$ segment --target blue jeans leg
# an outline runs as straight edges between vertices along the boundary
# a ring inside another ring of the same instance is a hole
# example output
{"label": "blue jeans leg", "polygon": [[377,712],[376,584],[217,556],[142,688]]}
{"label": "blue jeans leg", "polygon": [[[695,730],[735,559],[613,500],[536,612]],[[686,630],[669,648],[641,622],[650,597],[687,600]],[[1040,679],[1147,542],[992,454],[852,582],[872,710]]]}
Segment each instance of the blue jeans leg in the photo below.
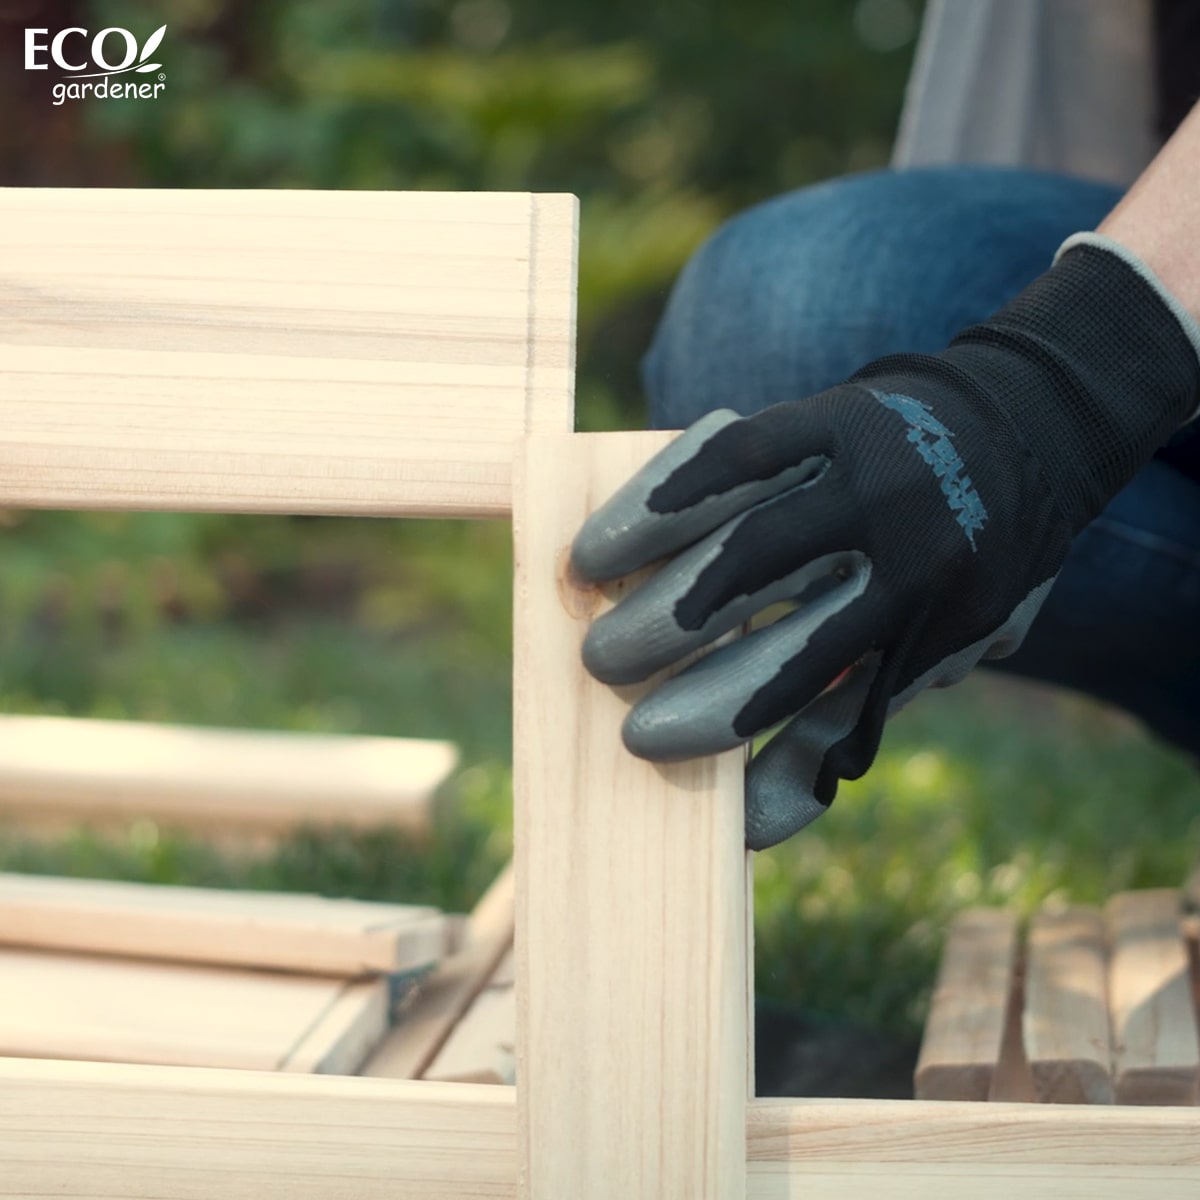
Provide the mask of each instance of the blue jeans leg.
{"label": "blue jeans leg", "polygon": [[[727,407],[746,414],[832,386],[875,357],[898,351],[937,352],[964,326],[987,317],[1045,269],[1061,241],[1072,232],[1095,227],[1119,197],[1111,187],[1057,176],[990,168],[951,167],[858,175],[821,184],[763,203],[727,223],[694,255],[676,284],[643,369],[653,427],[681,429],[714,408]],[[1135,714],[1160,736],[1193,754],[1200,754],[1200,433],[1199,428],[1177,435],[1078,538],[1046,604],[1017,654],[988,666],[1091,693]]]}

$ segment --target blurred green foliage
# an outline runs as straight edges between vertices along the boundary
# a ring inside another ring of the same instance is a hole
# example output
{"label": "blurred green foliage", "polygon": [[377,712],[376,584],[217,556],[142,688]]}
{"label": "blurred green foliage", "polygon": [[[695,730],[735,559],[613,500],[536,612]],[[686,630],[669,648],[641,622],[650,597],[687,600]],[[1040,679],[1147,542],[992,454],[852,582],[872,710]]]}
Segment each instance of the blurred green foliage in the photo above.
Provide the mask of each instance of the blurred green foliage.
{"label": "blurred green foliage", "polygon": [[[622,0],[268,0],[238,5],[229,0],[89,0],[78,5],[87,26],[170,27],[162,52],[170,86],[158,103],[90,105],[83,135],[137,185],[187,187],[474,188],[574,191],[582,198],[579,426],[594,429],[642,423],[637,366],[672,278],[695,246],[730,212],[793,186],[887,161],[920,8],[907,0],[747,0],[737,5],[698,0],[656,6]],[[510,555],[505,525],[296,518],[13,512],[0,515],[0,709],[245,726],[450,737],[462,747],[463,766],[448,786],[428,843],[397,834],[300,833],[270,855],[235,857],[140,822],[115,841],[84,832],[48,845],[0,829],[0,863],[22,869],[424,900],[464,909],[510,851]],[[1195,771],[1095,706],[974,678],[951,692],[928,695],[892,723],[878,764],[865,781],[845,787],[832,813],[792,842],[757,858],[758,977],[762,992],[883,1028],[912,1031],[921,1018],[947,917],[968,904],[1098,899],[1120,886],[1179,883],[1197,836]]]}
{"label": "blurred green foliage", "polygon": [[636,365],[672,279],[696,245],[722,218],[755,201],[827,176],[887,162],[921,5],[911,0],[746,0],[738,4],[696,0],[657,6],[623,0],[452,0],[263,0],[248,6],[225,0],[89,0],[94,21],[150,32],[161,19],[171,23],[162,51],[169,86],[155,104],[94,104],[87,113],[95,137],[129,147],[141,183],[179,187],[252,187],[514,189],[575,192],[582,202],[579,311],[581,428],[625,427],[643,422]]}
{"label": "blurred green foliage", "polygon": [[928,692],[889,723],[880,757],[865,779],[842,786],[830,813],[793,840],[757,858],[756,879],[759,988],[831,1014],[852,1015],[867,1025],[914,1032],[923,1018],[945,928],[953,914],[971,905],[1007,905],[1028,916],[1039,904],[1099,903],[1116,891],[1130,887],[1181,886],[1200,846],[1200,795],[1195,764],[1153,744],[1132,722],[1088,700],[999,678],[985,670],[952,689]]}

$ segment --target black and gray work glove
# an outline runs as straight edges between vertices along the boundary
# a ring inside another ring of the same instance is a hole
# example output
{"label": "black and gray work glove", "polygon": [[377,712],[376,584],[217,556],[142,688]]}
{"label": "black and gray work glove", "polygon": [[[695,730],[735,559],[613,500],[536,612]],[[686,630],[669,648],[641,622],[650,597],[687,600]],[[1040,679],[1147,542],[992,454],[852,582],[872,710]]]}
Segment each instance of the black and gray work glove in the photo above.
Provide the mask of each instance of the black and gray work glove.
{"label": "black and gray work glove", "polygon": [[1196,409],[1200,396],[1200,329],[1131,252],[1097,235],[1078,235],[1067,243],[1053,267],[990,320],[968,329],[939,355],[890,355],[818,396],[782,403],[746,419],[724,410],[708,414],[661,452],[588,519],[573,545],[573,567],[585,580],[609,580],[672,555],[659,571],[592,625],[583,647],[586,666],[597,679],[615,685],[642,681],[780,601],[794,605],[789,614],[707,655],[651,691],[629,713],[622,733],[630,751],[647,759],[674,760],[726,750],[792,718],[752,761],[747,772],[746,843],[755,850],[775,844],[815,819],[833,800],[839,779],[859,778],[875,759],[885,718],[920,690],[959,681],[982,658],[1003,656],[1016,650],[1066,557],[1072,539]]}

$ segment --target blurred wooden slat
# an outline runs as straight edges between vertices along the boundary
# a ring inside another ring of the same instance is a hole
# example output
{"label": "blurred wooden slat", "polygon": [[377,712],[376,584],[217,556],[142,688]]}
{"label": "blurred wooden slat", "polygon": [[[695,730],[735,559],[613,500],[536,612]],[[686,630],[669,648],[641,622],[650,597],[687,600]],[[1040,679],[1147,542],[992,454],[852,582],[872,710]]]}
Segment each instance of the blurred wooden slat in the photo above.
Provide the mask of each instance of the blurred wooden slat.
{"label": "blurred wooden slat", "polygon": [[[320,1053],[304,1051],[303,1068],[316,1070],[322,1062],[337,1060],[341,1040],[358,1041],[363,1034],[351,1008],[370,1008],[373,999],[342,980],[264,972],[4,949],[0,951],[0,1055],[279,1070],[319,1033]],[[349,1009],[342,1001],[348,988],[355,992]],[[386,993],[386,980],[372,984]]]}
{"label": "blurred wooden slat", "polygon": [[509,951],[449,1036],[438,1054],[423,1075],[425,1079],[452,1082],[511,1084],[515,1082],[516,997],[512,950]]}
{"label": "blurred wooden slat", "polygon": [[445,922],[437,909],[303,895],[181,887],[151,884],[0,874],[0,944],[172,961],[196,962],[349,977],[414,970],[429,966],[442,956],[446,942]]}
{"label": "blurred wooden slat", "polygon": [[472,911],[458,952],[440,962],[396,1015],[396,1024],[363,1067],[364,1075],[396,1079],[420,1079],[512,947],[514,930],[514,882],[512,864],[507,865]]}
{"label": "blurred wooden slat", "polygon": [[995,909],[972,909],[957,917],[950,928],[920,1052],[915,1076],[917,1100],[987,1100],[1002,1047],[1017,944],[1017,919],[1013,913]]}
{"label": "blurred wooden slat", "polygon": [[1019,1103],[1034,1102],[1037,1097],[1029,1061],[1026,1055],[1022,1027],[1022,1018],[1025,1001],[1025,966],[1022,955],[1018,953],[1013,971],[999,1056],[989,1089],[988,1100],[994,1102]]}
{"label": "blurred wooden slat", "polygon": [[389,988],[386,979],[370,979],[348,983],[319,1019],[292,1048],[279,1066],[280,1070],[292,1073],[354,1075],[375,1049],[386,1032],[389,1022]]}
{"label": "blurred wooden slat", "polygon": [[1115,1097],[1118,1104],[1188,1105],[1196,1103],[1200,1056],[1187,952],[1181,927],[1181,893],[1173,888],[1122,893],[1111,898],[1105,908],[1110,950],[1108,989],[1114,1045]]}
{"label": "blurred wooden slat", "polygon": [[227,729],[63,717],[0,715],[0,815],[37,821],[49,816],[101,822],[141,817],[168,824],[225,834],[233,830],[279,831],[305,824],[428,828],[433,793],[454,768],[458,752],[447,742],[396,738]]}
{"label": "blurred wooden slat", "polygon": [[572,429],[576,200],[571,196],[500,193],[25,189],[0,189],[0,506],[394,515],[503,515],[510,511],[513,444],[520,435]]}
{"label": "blurred wooden slat", "polygon": [[1107,971],[1103,914],[1096,908],[1079,906],[1059,913],[1039,912],[1031,921],[1026,948],[1024,1023],[1024,1050],[1030,1064],[1038,1101],[1055,1103],[1112,1103],[1111,1053],[1107,993]]}

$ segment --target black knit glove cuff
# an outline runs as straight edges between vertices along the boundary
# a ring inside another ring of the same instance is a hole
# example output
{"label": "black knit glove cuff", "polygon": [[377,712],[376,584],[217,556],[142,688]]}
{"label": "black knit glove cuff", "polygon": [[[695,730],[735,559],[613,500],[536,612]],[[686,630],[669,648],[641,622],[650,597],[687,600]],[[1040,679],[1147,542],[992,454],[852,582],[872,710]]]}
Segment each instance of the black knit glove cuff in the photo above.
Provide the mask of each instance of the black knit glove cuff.
{"label": "black knit glove cuff", "polygon": [[982,385],[989,401],[1003,411],[1040,471],[1074,532],[1088,523],[1153,454],[1195,412],[1200,401],[1200,333],[1189,316],[1130,252],[1116,253],[1098,239],[1068,241],[1053,267],[992,318],[961,333],[943,355]]}

